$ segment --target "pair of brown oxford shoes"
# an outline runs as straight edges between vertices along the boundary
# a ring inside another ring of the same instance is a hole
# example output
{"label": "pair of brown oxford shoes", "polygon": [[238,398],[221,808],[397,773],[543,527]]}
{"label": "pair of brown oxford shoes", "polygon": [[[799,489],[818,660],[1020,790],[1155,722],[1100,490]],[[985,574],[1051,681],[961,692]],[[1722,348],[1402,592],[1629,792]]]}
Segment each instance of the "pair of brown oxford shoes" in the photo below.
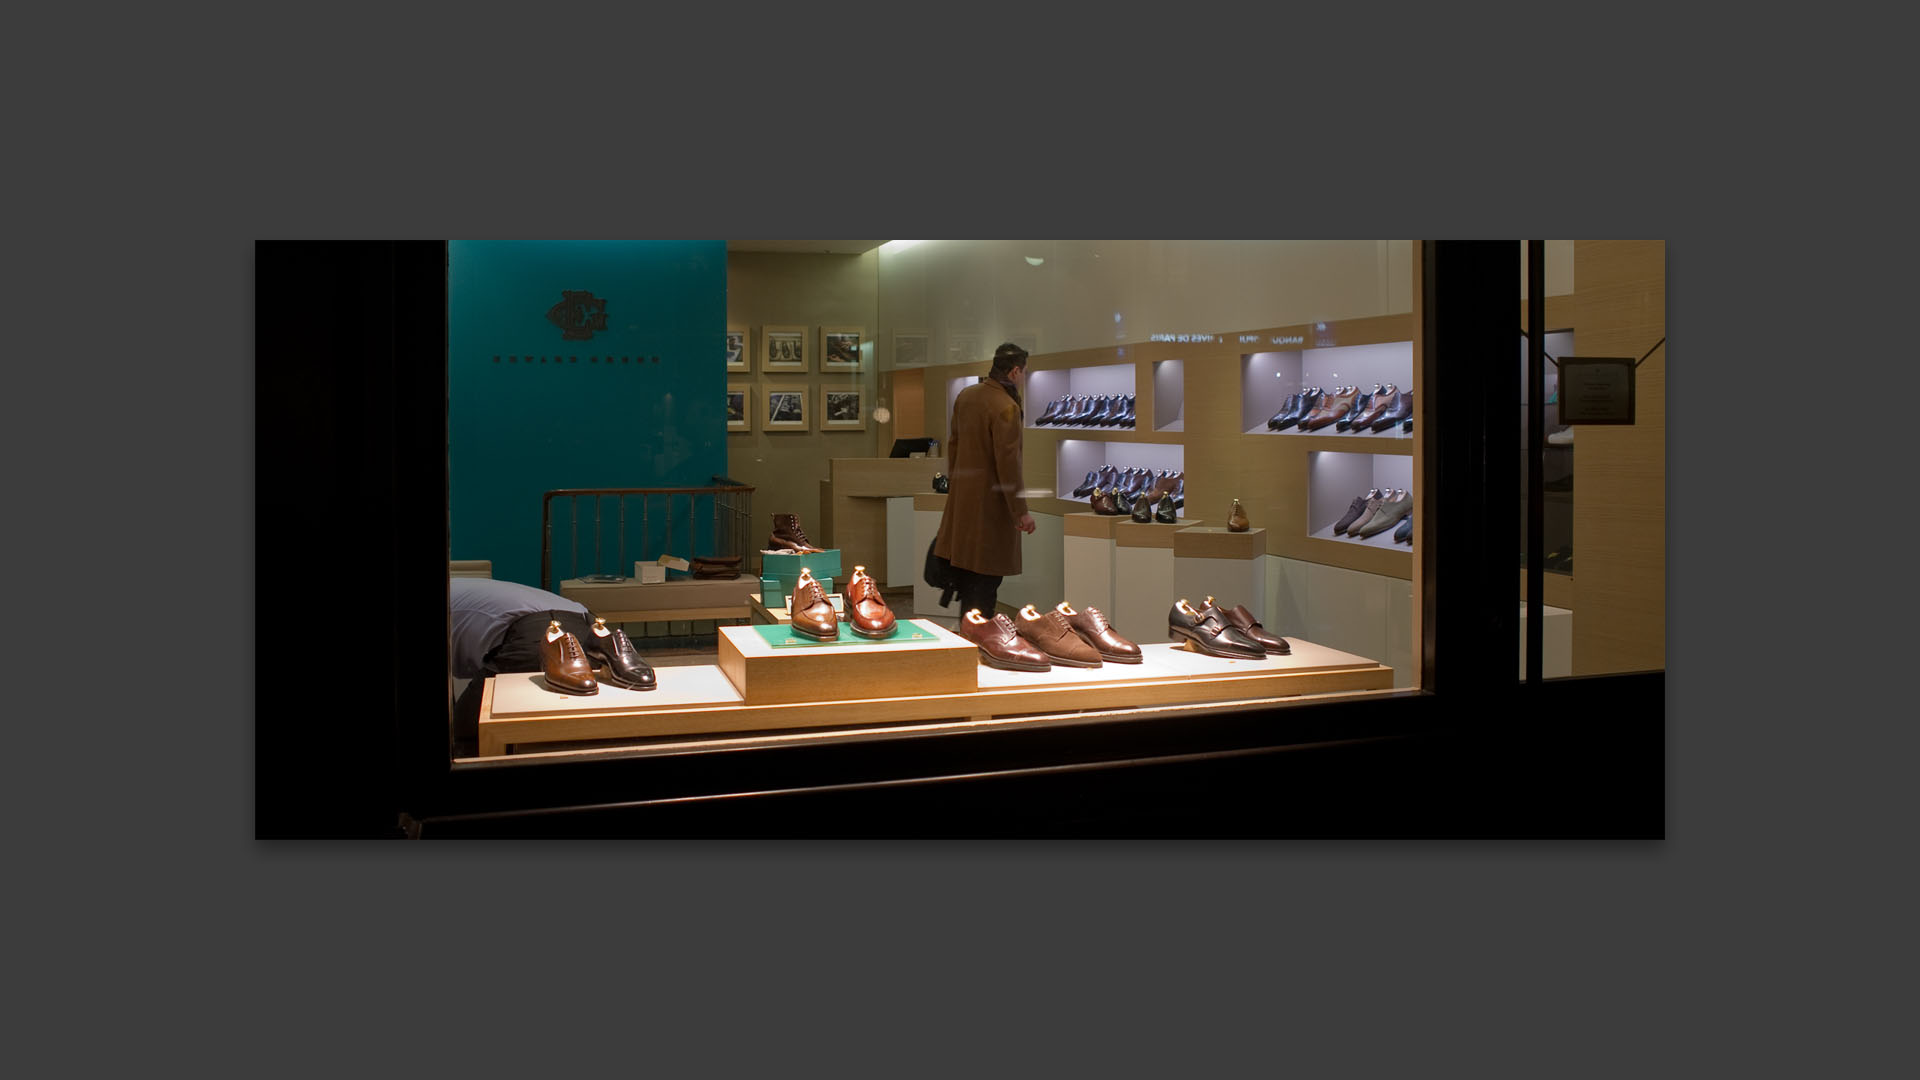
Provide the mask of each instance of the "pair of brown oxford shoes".
{"label": "pair of brown oxford shoes", "polygon": [[559,692],[583,696],[597,694],[599,689],[594,659],[604,662],[607,672],[606,682],[622,688],[649,692],[657,687],[655,671],[643,661],[623,630],[608,627],[603,617],[595,617],[592,628],[592,640],[587,644],[562,628],[557,620],[550,622],[542,646],[542,673],[549,688]]}
{"label": "pair of brown oxford shoes", "polygon": [[966,612],[959,625],[960,635],[978,646],[983,663],[993,667],[1019,671],[1047,671],[1053,664],[1094,669],[1106,663],[1138,664],[1142,662],[1140,647],[1115,632],[1104,613],[1095,608],[1075,610],[1066,600],[1043,613],[1029,603],[1013,619],[1001,613],[987,620],[977,608]]}
{"label": "pair of brown oxford shoes", "polygon": [[[789,598],[788,612],[790,630],[795,635],[822,641],[838,640],[840,617],[824,587],[811,574],[810,569],[804,568]],[[890,637],[897,631],[897,620],[884,599],[877,583],[865,571],[864,566],[856,566],[845,591],[846,621],[854,633],[866,638],[879,639]]]}

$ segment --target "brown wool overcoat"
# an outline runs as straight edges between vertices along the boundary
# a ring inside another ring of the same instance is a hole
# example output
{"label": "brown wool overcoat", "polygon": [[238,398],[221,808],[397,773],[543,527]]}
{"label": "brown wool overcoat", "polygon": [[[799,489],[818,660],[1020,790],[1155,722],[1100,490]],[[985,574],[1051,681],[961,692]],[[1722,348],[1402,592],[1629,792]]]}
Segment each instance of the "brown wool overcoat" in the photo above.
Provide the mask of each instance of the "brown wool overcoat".
{"label": "brown wool overcoat", "polygon": [[1020,515],[1027,513],[1027,502],[1018,494],[1022,488],[1022,423],[1020,407],[1006,389],[989,378],[963,390],[956,399],[949,429],[948,460],[949,492],[935,544],[935,552],[957,567],[985,575],[1005,577],[1021,574],[1021,536],[1015,524]]}

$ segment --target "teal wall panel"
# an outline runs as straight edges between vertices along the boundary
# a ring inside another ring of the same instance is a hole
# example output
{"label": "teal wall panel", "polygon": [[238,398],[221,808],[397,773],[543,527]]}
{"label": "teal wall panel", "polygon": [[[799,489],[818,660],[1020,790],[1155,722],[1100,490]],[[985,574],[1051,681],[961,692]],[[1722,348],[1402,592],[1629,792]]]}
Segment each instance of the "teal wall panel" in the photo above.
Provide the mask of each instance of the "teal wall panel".
{"label": "teal wall panel", "polygon": [[[724,344],[727,270],[725,242],[535,242],[455,241],[449,244],[449,497],[452,558],[493,560],[494,577],[553,588],[539,580],[541,503],[544,492],[559,488],[697,486],[726,471]],[[601,571],[631,573],[633,560],[654,557],[664,537],[640,537],[630,522],[624,568],[613,560],[618,507],[608,499],[603,516]],[[549,314],[558,304],[586,315],[574,340]],[[597,304],[568,305],[565,292],[588,293]],[[569,569],[564,553],[556,551],[556,579]],[[698,538],[677,545],[676,555],[705,544]],[[584,529],[579,541],[591,557],[592,534]],[[556,549],[570,542],[564,528],[557,533]]]}

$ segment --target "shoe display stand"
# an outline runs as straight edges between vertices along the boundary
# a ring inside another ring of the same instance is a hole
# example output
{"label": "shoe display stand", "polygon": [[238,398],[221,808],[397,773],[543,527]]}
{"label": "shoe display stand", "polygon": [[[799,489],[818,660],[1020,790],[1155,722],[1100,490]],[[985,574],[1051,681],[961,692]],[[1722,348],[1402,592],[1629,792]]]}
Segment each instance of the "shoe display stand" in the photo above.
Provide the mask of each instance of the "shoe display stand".
{"label": "shoe display stand", "polygon": [[[1410,551],[1412,546],[1393,541],[1394,528],[1389,528],[1370,537],[1358,538],[1334,534],[1332,529],[1347,512],[1353,499],[1375,488],[1412,490],[1412,460],[1410,455],[1317,451],[1307,454],[1308,482],[1308,534],[1311,539],[1379,549]],[[1419,514],[1417,501],[1413,513]]]}
{"label": "shoe display stand", "polygon": [[[798,650],[775,657],[753,627],[722,627],[723,664],[658,669],[659,687],[646,693],[604,686],[597,695],[581,697],[550,692],[536,673],[492,676],[482,691],[478,751],[481,758],[539,750],[542,744],[853,727],[922,722],[987,723],[1015,718],[1029,720],[1106,709],[1263,702],[1300,695],[1392,689],[1394,670],[1372,660],[1290,637],[1292,655],[1229,661],[1158,641],[1142,643],[1142,664],[1082,669],[1056,665],[1046,672],[1009,672],[980,665],[977,646],[925,620],[907,620],[935,640],[908,646],[873,642],[863,647]],[[834,671],[820,665],[837,653]],[[868,696],[835,697],[837,691]]]}
{"label": "shoe display stand", "polygon": [[1371,429],[1339,431],[1334,424],[1306,433],[1296,425],[1279,432],[1268,429],[1268,421],[1285,407],[1288,398],[1314,385],[1330,393],[1337,386],[1355,386],[1363,393],[1370,392],[1375,384],[1392,384],[1402,391],[1412,390],[1412,341],[1250,353],[1241,357],[1241,425],[1246,434],[1336,438],[1354,441],[1411,441],[1411,435],[1400,422],[1378,433]]}
{"label": "shoe display stand", "polygon": [[1139,524],[1123,518],[1115,526],[1114,555],[1114,594],[1112,607],[1106,610],[1116,632],[1138,643],[1163,640],[1167,637],[1167,614],[1177,598],[1174,581],[1174,539],[1183,526],[1157,523]]}
{"label": "shoe display stand", "polygon": [[630,579],[622,582],[598,582],[575,578],[561,581],[559,594],[583,605],[612,624],[650,622],[740,619],[750,618],[749,596],[762,590],[760,580],[744,574],[734,578],[692,579],[645,584]]}
{"label": "shoe display stand", "polygon": [[[1115,587],[1115,534],[1120,523],[1133,524],[1127,517],[1078,512],[1063,515],[1063,595],[1076,608],[1095,607],[1113,619]],[[1177,527],[1162,525],[1163,530]]]}
{"label": "shoe display stand", "polygon": [[[1187,598],[1197,607],[1207,595],[1213,596],[1226,608],[1242,603],[1261,623],[1266,623],[1267,568],[1265,528],[1253,528],[1235,534],[1222,526],[1189,526],[1174,533],[1174,596]],[[1285,637],[1284,627],[1272,629]]]}

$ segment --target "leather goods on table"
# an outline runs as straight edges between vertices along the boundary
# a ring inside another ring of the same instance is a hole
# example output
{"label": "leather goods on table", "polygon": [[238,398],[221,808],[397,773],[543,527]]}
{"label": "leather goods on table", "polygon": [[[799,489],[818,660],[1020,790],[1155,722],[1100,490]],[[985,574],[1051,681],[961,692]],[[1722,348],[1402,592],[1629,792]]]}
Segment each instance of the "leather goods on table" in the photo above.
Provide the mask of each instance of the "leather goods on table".
{"label": "leather goods on table", "polygon": [[1218,606],[1214,597],[1208,595],[1203,606],[1196,610],[1203,616],[1216,611],[1225,622],[1256,642],[1270,655],[1290,655],[1290,645],[1285,639],[1267,632],[1259,621],[1241,604],[1229,609]]}
{"label": "leather goods on table", "polygon": [[1124,489],[1113,492],[1112,500],[1118,514],[1131,514],[1134,496]]}
{"label": "leather goods on table", "polygon": [[622,628],[609,628],[604,619],[596,616],[593,621],[590,640],[584,643],[590,655],[596,657],[608,666],[607,682],[619,687],[648,692],[657,686],[655,671],[644,662]]}
{"label": "leather goods on table", "polygon": [[1367,506],[1369,496],[1361,495],[1354,499],[1346,512],[1335,524],[1332,530],[1334,535],[1339,535],[1361,516]]}
{"label": "leather goods on table", "polygon": [[1362,525],[1349,528],[1349,535],[1367,538],[1393,527],[1403,518],[1412,513],[1412,498],[1410,492],[1399,490],[1389,499],[1383,500],[1377,512]]}
{"label": "leather goods on table", "polygon": [[591,665],[579,640],[572,634],[562,629],[557,620],[550,622],[542,648],[542,670],[549,688],[564,693],[579,695],[597,694],[598,688]]}
{"label": "leather goods on table", "polygon": [[1172,495],[1163,495],[1153,515],[1153,520],[1159,523],[1172,524],[1176,523],[1176,507]]}
{"label": "leather goods on table", "polygon": [[691,560],[689,571],[692,577],[699,579],[730,578],[737,577],[742,570],[742,556],[708,557],[696,556]]}
{"label": "leather goods on table", "polygon": [[1244,532],[1250,530],[1250,522],[1239,500],[1234,498],[1226,526],[1229,532]]}
{"label": "leather goods on table", "polygon": [[1064,615],[1056,609],[1041,612],[1029,603],[1021,609],[1014,623],[1019,636],[1047,657],[1049,662],[1065,666],[1086,668],[1101,667],[1101,658],[1098,650],[1075,632]]}
{"label": "leather goods on table", "polygon": [[1204,654],[1224,658],[1259,660],[1266,658],[1266,650],[1261,644],[1226,622],[1221,613],[1216,611],[1204,615],[1194,609],[1183,597],[1170,610],[1168,622],[1169,637],[1177,641],[1184,640],[1194,649]]}
{"label": "leather goods on table", "polygon": [[1121,513],[1115,501],[1111,489],[1101,488],[1096,488],[1091,498],[1091,509],[1096,515],[1113,516]]}
{"label": "leather goods on table", "polygon": [[848,622],[854,633],[867,638],[885,638],[894,634],[897,627],[896,618],[886,603],[877,584],[865,571],[863,566],[856,566],[846,588],[845,595]]}
{"label": "leather goods on table", "polygon": [[1144,495],[1133,500],[1131,511],[1131,520],[1136,523],[1147,524],[1152,523],[1152,505],[1148,497]]}
{"label": "leather goods on table", "polygon": [[820,552],[824,550],[812,544],[801,527],[798,516],[794,514],[773,513],[773,531],[766,549],[773,552],[808,554]]}
{"label": "leather goods on table", "polygon": [[1075,611],[1065,600],[1056,606],[1055,611],[1065,617],[1068,624],[1087,644],[1091,645],[1104,662],[1136,664],[1143,662],[1139,646],[1115,632],[1106,616],[1097,608],[1088,607]]}
{"label": "leather goods on table", "polygon": [[818,581],[811,576],[810,569],[804,568],[790,596],[788,610],[791,634],[829,642],[838,639],[838,617],[828,595]]}
{"label": "leather goods on table", "polygon": [[960,620],[957,633],[978,646],[982,663],[998,668],[1020,671],[1050,671],[1051,664],[1046,655],[1021,638],[1012,621],[1005,614],[997,614],[990,620],[984,619],[978,609],[971,609]]}

